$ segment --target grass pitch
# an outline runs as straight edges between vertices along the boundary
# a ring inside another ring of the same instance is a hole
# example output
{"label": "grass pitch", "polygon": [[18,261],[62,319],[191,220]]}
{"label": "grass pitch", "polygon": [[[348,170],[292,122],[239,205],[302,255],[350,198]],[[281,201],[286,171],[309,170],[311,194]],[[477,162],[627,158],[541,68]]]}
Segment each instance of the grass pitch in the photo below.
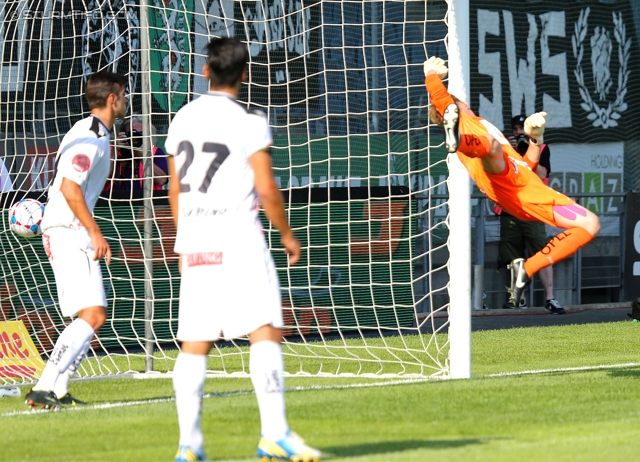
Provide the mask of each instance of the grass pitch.
{"label": "grass pitch", "polygon": [[[426,460],[467,461],[627,461],[639,459],[634,443],[640,432],[640,401],[637,396],[640,373],[640,323],[613,323],[473,332],[473,380],[407,382],[358,378],[295,377],[287,379],[287,412],[290,426],[326,454],[323,460],[376,461],[422,461]],[[47,413],[24,412],[27,408],[20,399],[0,398],[1,461],[107,461],[172,460],[177,447],[178,429],[171,380],[114,379],[71,383],[72,392],[91,403],[90,407]],[[213,460],[253,460],[260,430],[257,405],[249,379],[207,379],[202,420],[207,455]]]}

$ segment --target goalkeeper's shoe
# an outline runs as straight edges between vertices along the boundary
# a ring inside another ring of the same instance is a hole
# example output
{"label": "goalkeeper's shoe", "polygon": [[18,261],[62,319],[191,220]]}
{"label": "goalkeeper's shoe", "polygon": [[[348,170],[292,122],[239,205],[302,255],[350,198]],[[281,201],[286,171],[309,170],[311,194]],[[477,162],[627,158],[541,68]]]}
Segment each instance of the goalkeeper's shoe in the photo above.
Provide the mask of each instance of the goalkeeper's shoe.
{"label": "goalkeeper's shoe", "polygon": [[459,130],[458,126],[459,120],[459,108],[455,103],[451,103],[445,110],[443,117],[443,125],[445,136],[445,147],[448,153],[454,153],[457,151],[460,141]]}
{"label": "goalkeeper's shoe", "polygon": [[176,454],[175,458],[175,462],[189,462],[204,461],[208,461],[203,449],[196,451],[192,450],[189,446],[180,446]]}
{"label": "goalkeeper's shoe", "polygon": [[261,462],[270,462],[280,460],[288,460],[298,462],[316,462],[320,460],[321,456],[321,452],[305,444],[303,439],[293,431],[289,431],[285,437],[275,442],[262,437],[259,443],[257,453],[260,458]]}
{"label": "goalkeeper's shoe", "polygon": [[86,405],[87,403],[73,396],[69,393],[66,393],[65,395],[60,398],[59,399],[60,403],[66,406]]}
{"label": "goalkeeper's shoe", "polygon": [[518,304],[526,286],[531,281],[524,267],[525,260],[522,258],[517,258],[512,261],[508,267],[509,267],[511,274],[511,289],[510,300],[514,305]]}
{"label": "goalkeeper's shoe", "polygon": [[42,409],[57,410],[63,407],[62,405],[53,391],[40,390],[36,390],[30,389],[25,396],[25,404],[29,405],[35,410]]}

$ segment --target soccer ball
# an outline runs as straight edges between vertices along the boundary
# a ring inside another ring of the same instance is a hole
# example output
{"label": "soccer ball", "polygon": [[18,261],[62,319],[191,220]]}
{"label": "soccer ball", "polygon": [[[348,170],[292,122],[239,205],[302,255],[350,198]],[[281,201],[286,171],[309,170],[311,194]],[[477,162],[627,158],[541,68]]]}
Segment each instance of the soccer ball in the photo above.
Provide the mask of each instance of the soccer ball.
{"label": "soccer ball", "polygon": [[32,199],[23,199],[13,205],[9,211],[9,225],[11,230],[16,234],[22,237],[28,238],[40,235],[42,232],[40,225],[44,214],[44,207],[39,201]]}

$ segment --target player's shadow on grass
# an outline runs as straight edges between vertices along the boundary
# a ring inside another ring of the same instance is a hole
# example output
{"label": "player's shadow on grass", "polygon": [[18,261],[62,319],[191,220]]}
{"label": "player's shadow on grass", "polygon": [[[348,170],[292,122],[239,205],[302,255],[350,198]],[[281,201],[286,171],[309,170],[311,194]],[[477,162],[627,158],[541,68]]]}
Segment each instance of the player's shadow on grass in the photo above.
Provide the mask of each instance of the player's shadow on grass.
{"label": "player's shadow on grass", "polygon": [[640,378],[640,367],[627,367],[629,368],[615,369],[610,371],[609,374],[612,377],[631,377]]}
{"label": "player's shadow on grass", "polygon": [[364,456],[371,454],[397,453],[421,449],[446,449],[462,447],[472,445],[482,444],[486,442],[485,440],[474,438],[462,439],[440,440],[430,439],[418,440],[392,441],[343,446],[325,447],[324,445],[321,449],[327,460],[333,457]]}

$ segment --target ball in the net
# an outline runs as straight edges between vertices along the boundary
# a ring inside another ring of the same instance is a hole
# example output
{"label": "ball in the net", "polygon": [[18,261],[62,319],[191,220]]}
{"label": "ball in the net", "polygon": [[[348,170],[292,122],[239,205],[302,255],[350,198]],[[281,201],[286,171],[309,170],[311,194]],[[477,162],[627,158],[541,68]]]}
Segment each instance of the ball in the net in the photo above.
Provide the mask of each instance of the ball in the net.
{"label": "ball in the net", "polygon": [[10,230],[22,237],[28,238],[36,236],[41,234],[41,223],[45,209],[42,203],[34,199],[22,199],[14,204],[10,209],[8,217]]}

